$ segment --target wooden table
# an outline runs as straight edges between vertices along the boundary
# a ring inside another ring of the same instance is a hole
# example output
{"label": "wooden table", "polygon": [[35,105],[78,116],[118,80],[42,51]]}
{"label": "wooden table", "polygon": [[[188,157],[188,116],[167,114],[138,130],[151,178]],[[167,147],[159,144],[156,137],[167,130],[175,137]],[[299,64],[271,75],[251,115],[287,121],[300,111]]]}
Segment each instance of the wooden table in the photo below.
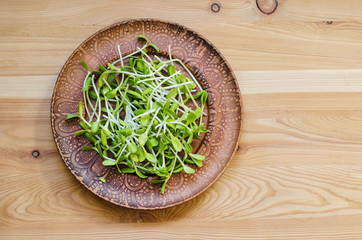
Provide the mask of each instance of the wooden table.
{"label": "wooden table", "polygon": [[[357,0],[342,1],[338,0],[279,0],[276,10],[274,1],[260,0],[258,8],[255,0],[226,0],[210,1],[92,1],[51,1],[1,0],[0,5],[0,233],[0,239],[231,239],[362,239],[362,3]],[[216,45],[230,63],[236,75],[242,92],[244,108],[244,128],[239,150],[226,171],[216,183],[200,196],[181,205],[167,209],[154,211],[131,210],[113,205],[95,196],[78,182],[65,166],[56,149],[50,129],[50,100],[57,75],[69,55],[87,37],[102,28],[122,19],[149,17],[180,23],[200,33]]]}

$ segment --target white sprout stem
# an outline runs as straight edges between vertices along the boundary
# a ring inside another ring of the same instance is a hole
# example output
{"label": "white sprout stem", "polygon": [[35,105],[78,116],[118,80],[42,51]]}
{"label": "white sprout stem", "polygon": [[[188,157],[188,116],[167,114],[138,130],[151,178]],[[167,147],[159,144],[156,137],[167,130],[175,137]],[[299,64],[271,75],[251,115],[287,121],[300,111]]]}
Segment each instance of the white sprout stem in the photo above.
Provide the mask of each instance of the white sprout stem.
{"label": "white sprout stem", "polygon": [[[122,154],[126,148],[127,147],[126,143],[125,145],[119,154],[116,161],[118,162],[119,160],[122,155]],[[118,153],[117,152],[117,154],[118,154]]]}
{"label": "white sprout stem", "polygon": [[[124,60],[139,53],[141,51],[138,50],[134,52],[125,56],[124,58],[123,56],[123,60]],[[121,61],[121,59],[117,59],[116,61],[112,62],[112,66],[113,65]],[[148,46],[146,45],[141,48],[142,50],[146,48]]]}
{"label": "white sprout stem", "polygon": [[101,111],[101,107],[100,96],[96,86],[94,82],[94,74],[92,77],[92,81],[93,87],[97,96],[97,97],[99,104],[98,108],[99,110],[97,120],[98,122],[100,119]]}
{"label": "white sprout stem", "polygon": [[173,121],[169,123],[179,124],[185,127],[190,131],[191,129],[185,124],[181,122],[177,121]]}
{"label": "white sprout stem", "polygon": [[200,107],[198,105],[192,96],[192,95],[188,87],[186,87],[186,89],[191,97],[190,97],[192,101],[196,107]]}
{"label": "white sprout stem", "polygon": [[122,57],[122,53],[121,52],[120,47],[118,44],[117,47],[120,59],[119,59],[121,63],[122,68],[124,65]]}
{"label": "white sprout stem", "polygon": [[154,115],[154,116],[146,131],[148,133],[153,124],[153,123],[155,119],[156,116],[157,118],[157,115],[160,109],[157,109],[155,114]]}
{"label": "white sprout stem", "polygon": [[165,87],[162,88],[164,89],[170,89],[182,86],[191,84],[194,82],[187,82],[183,83],[171,86]]}
{"label": "white sprout stem", "polygon": [[177,59],[172,59],[168,61],[162,61],[159,57],[155,56],[156,59],[167,64],[167,63],[178,62],[186,71],[191,77],[192,79],[200,90],[202,90],[202,88],[191,72],[189,70],[181,60]]}
{"label": "white sprout stem", "polygon": [[157,110],[156,109],[152,109],[146,112],[136,116],[133,118],[131,119],[134,120],[138,118],[153,112]]}
{"label": "white sprout stem", "polygon": [[88,106],[87,102],[87,98],[86,93],[87,92],[83,91],[83,95],[84,103],[85,110],[90,121],[91,121],[90,114],[88,110],[87,104]]}
{"label": "white sprout stem", "polygon": [[200,90],[202,90],[202,88],[191,72],[189,70],[184,64],[183,62],[178,59],[174,59],[179,63],[180,63],[187,72],[191,77],[192,79]]}
{"label": "white sprout stem", "polygon": [[176,72],[168,77],[167,77],[156,86],[155,89],[157,89],[164,83],[168,80],[177,75],[180,74],[181,71],[178,71]]}
{"label": "white sprout stem", "polygon": [[91,120],[89,121],[93,121],[93,118],[94,116],[98,118],[98,114],[97,114],[96,110],[98,106],[98,101],[96,101],[95,108],[93,108],[93,111],[91,116]]}
{"label": "white sprout stem", "polygon": [[172,60],[171,50],[171,46],[169,45],[168,45],[169,59]]}
{"label": "white sprout stem", "polygon": [[[90,114],[88,110],[87,103],[86,93],[87,92],[83,91],[83,95],[84,103],[85,110],[87,114],[88,118],[90,118]],[[83,83],[83,86],[84,88],[87,81],[88,76],[89,78],[90,72],[88,71]],[[91,122],[91,119],[90,120]]]}
{"label": "white sprout stem", "polygon": [[[102,139],[97,135],[94,136],[99,140]],[[115,156],[116,153],[111,149],[110,150]],[[106,145],[107,148],[110,148],[108,147],[110,146]]]}

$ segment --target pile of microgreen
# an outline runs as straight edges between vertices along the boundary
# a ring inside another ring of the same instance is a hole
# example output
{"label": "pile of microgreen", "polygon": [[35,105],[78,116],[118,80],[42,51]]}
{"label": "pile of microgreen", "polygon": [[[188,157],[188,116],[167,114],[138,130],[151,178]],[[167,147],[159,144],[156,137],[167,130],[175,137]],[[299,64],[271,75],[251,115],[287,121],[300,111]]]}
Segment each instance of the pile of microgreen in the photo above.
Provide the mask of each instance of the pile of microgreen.
{"label": "pile of microgreen", "polygon": [[[107,66],[99,65],[99,70],[90,70],[87,64],[83,61],[81,62],[87,71],[82,90],[84,100],[79,102],[78,109],[78,114],[70,114],[65,119],[79,118],[82,130],[75,132],[75,136],[84,135],[94,146],[84,146],[81,150],[94,150],[100,155],[104,166],[114,166],[122,173],[136,174],[141,178],[157,175],[157,179],[151,180],[151,183],[163,183],[160,192],[164,194],[166,184],[173,173],[177,173],[183,170],[189,175],[196,171],[185,164],[194,164],[201,168],[205,156],[193,153],[193,148],[191,144],[194,138],[199,138],[200,133],[207,132],[203,127],[202,119],[207,98],[207,92],[203,90],[195,78],[181,60],[172,58],[169,47],[168,60],[161,60],[156,54],[160,52],[157,46],[148,42],[145,36],[139,35],[139,40],[146,42],[144,46],[134,52],[123,57],[118,45],[118,51],[120,58]],[[176,69],[175,64],[181,65],[190,77],[190,79]],[[148,52],[157,52],[152,57]],[[105,183],[104,178],[99,179]]]}

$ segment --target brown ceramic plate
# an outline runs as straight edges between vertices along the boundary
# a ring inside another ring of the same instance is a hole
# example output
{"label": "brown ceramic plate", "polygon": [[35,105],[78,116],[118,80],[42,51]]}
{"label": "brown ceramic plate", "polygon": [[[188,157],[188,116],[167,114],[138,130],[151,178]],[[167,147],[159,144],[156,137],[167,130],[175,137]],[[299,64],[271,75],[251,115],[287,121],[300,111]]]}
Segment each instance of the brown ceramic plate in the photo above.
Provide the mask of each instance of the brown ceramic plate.
{"label": "brown ceramic plate", "polygon": [[[121,22],[102,29],[84,41],[71,55],[61,70],[54,89],[51,107],[51,122],[54,139],[59,152],[66,165],[79,181],[95,194],[115,204],[136,209],[155,209],[173,206],[186,201],[198,195],[214,183],[226,168],[237,148],[240,136],[242,124],[242,108],[240,91],[235,77],[229,65],[219,51],[205,38],[191,30],[180,25],[163,21],[148,19],[140,19]],[[119,173],[114,167],[104,167],[100,157],[93,151],[82,151],[81,147],[90,143],[84,138],[72,136],[74,132],[80,129],[77,120],[65,121],[65,117],[71,113],[76,113],[78,102],[82,99],[81,90],[86,72],[80,61],[85,60],[92,69],[97,69],[99,64],[105,64],[118,58],[117,45],[119,45],[123,54],[127,54],[136,50],[139,45],[136,37],[141,34],[145,36],[160,48],[161,55],[167,56],[169,44],[173,57],[182,60],[194,74],[203,87],[209,94],[207,112],[208,117],[207,127],[209,131],[196,145],[197,152],[206,155],[203,168],[197,168],[195,173],[191,175],[184,173],[174,174],[166,186],[165,195],[160,195],[160,185],[151,185],[148,179],[142,179],[133,175]],[[105,177],[106,183],[101,182],[98,177]]]}

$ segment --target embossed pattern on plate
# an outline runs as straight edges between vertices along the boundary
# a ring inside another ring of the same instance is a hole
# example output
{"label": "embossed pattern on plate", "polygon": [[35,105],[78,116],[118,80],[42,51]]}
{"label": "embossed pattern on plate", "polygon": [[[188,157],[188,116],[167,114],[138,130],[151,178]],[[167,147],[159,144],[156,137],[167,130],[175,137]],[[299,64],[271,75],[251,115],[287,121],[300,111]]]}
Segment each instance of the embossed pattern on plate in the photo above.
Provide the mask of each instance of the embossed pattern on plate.
{"label": "embossed pattern on plate", "polygon": [[[209,187],[218,178],[228,165],[238,146],[242,127],[242,108],[240,91],[235,76],[227,62],[218,50],[207,40],[193,31],[178,24],[150,19],[138,19],[121,22],[102,29],[84,41],[72,54],[66,62],[60,73],[55,86],[51,106],[51,123],[54,139],[59,152],[66,165],[79,181],[95,194],[115,204],[136,209],[154,209],[174,206],[195,197]],[[140,44],[137,40],[139,34],[145,35],[150,41],[158,46],[162,54],[167,55],[169,44],[173,57],[182,60],[195,75],[201,84],[208,92],[208,127],[209,131],[201,141],[198,153],[206,155],[203,168],[196,168],[196,173],[189,175],[184,173],[174,174],[167,184],[165,194],[161,196],[159,185],[151,185],[148,179],[141,179],[136,176],[117,172],[116,168],[104,167],[99,156],[94,151],[82,151],[81,147],[90,143],[83,137],[74,137],[73,133],[80,129],[77,120],[65,121],[65,117],[71,113],[76,113],[78,103],[82,98],[81,89],[86,72],[80,61],[85,60],[92,69],[97,69],[99,64],[104,64],[118,58],[117,45],[119,45],[122,53],[126,54],[135,51]],[[106,184],[99,180],[100,176],[106,179]]]}

